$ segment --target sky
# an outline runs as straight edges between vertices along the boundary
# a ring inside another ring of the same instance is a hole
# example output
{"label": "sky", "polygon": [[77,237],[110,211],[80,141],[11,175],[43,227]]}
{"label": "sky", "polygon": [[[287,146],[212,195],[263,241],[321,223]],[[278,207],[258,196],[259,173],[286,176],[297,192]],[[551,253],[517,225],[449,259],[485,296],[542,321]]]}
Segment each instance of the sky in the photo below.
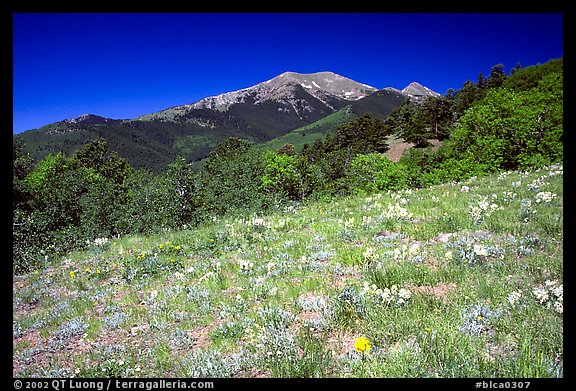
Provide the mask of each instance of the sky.
{"label": "sky", "polygon": [[506,73],[519,63],[523,68],[563,56],[563,17],[560,13],[205,13],[13,13],[13,134],[88,113],[116,119],[126,119],[197,101],[203,98],[252,86],[288,71],[303,73],[330,71],[377,88],[393,87],[401,89],[416,81],[442,94],[449,89],[460,89],[466,80],[476,81],[480,72],[487,76],[494,65],[503,63]]}

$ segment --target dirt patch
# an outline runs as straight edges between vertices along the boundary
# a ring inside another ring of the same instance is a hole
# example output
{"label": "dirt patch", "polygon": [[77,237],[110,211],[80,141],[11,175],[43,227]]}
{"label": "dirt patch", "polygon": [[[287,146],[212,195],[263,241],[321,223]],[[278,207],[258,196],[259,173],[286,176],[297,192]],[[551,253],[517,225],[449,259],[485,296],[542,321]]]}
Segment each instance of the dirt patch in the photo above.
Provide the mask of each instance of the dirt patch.
{"label": "dirt patch", "polygon": [[[389,141],[390,149],[384,154],[388,157],[394,162],[398,162],[406,150],[414,147],[415,143],[410,143],[404,142],[399,139],[392,138],[387,141]],[[427,140],[432,146],[432,151],[436,152],[442,143],[440,141],[433,139]]]}
{"label": "dirt patch", "polygon": [[457,285],[454,283],[441,283],[433,287],[431,285],[413,286],[409,286],[409,289],[413,292],[417,294],[427,295],[431,295],[440,300],[446,302],[449,294],[453,292],[457,289]]}
{"label": "dirt patch", "polygon": [[194,339],[194,348],[206,349],[210,347],[212,343],[209,336],[209,333],[216,328],[223,324],[224,320],[217,320],[212,323],[206,326],[198,327],[190,331],[190,333]]}
{"label": "dirt patch", "polygon": [[329,335],[327,339],[327,345],[328,349],[335,352],[339,356],[345,355],[349,352],[355,350],[354,344],[358,336],[349,332],[336,331],[338,332],[334,335]]}

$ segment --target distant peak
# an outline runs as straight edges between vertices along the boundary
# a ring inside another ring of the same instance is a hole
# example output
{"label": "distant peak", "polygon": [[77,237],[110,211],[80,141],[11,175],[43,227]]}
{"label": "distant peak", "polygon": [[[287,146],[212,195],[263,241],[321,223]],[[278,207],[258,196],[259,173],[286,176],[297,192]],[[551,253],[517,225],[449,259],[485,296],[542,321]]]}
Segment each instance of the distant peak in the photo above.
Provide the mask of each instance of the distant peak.
{"label": "distant peak", "polygon": [[63,120],[62,122],[74,124],[78,123],[91,124],[100,124],[109,122],[111,119],[103,117],[93,114],[82,114],[80,116]]}
{"label": "distant peak", "polygon": [[311,73],[299,73],[291,71],[287,71],[263,83],[273,88],[289,84],[296,84],[309,91],[320,91],[334,95],[347,100],[357,100],[377,90],[377,89],[369,85],[357,82],[353,80],[330,71],[323,71]]}
{"label": "distant peak", "polygon": [[411,82],[408,86],[401,90],[402,93],[409,95],[421,97],[433,96],[436,97],[440,96],[440,94],[421,84],[417,82]]}

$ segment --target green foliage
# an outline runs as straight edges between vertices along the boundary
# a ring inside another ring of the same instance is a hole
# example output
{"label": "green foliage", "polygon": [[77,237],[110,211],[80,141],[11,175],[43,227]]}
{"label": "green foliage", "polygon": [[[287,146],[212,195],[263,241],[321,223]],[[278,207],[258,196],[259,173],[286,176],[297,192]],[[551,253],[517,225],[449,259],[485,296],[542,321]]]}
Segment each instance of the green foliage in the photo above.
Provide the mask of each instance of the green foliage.
{"label": "green foliage", "polygon": [[228,213],[236,214],[266,209],[271,205],[272,200],[265,194],[259,191],[264,170],[264,152],[254,149],[248,141],[232,138],[224,141],[218,145],[205,164],[207,175],[203,176],[201,187],[198,194],[201,204],[199,208],[200,216],[209,217],[221,216]]}
{"label": "green foliage", "polygon": [[297,167],[297,158],[288,154],[281,153],[281,154],[271,151],[267,151],[264,156],[265,163],[263,176],[261,178],[261,182],[260,189],[269,193],[275,193],[286,199],[294,200],[303,198],[301,185],[302,179]]}
{"label": "green foliage", "polygon": [[544,155],[550,163],[561,159],[563,149],[562,144],[563,130],[562,126],[563,110],[562,78],[550,73],[538,83],[541,88],[518,92],[504,88],[490,91],[484,100],[470,109],[460,119],[461,125],[452,135],[451,139],[455,154],[470,156],[476,161],[493,169],[512,169],[531,166],[535,156],[539,156],[535,162],[541,162]]}
{"label": "green foliage", "polygon": [[35,168],[31,156],[23,151],[24,147],[22,139],[17,138],[13,138],[13,165],[12,169],[13,181],[12,203],[13,209],[30,209],[30,193],[31,191],[29,182],[25,181],[30,172]]}
{"label": "green foliage", "polygon": [[386,156],[377,153],[365,154],[358,155],[351,161],[348,177],[352,189],[358,192],[372,193],[379,191],[396,190],[408,187],[408,174],[403,170],[403,166],[395,164]]}
{"label": "green foliage", "polygon": [[384,122],[378,118],[374,118],[367,113],[361,117],[339,127],[336,132],[328,136],[325,143],[325,149],[329,152],[337,150],[347,150],[349,154],[377,152],[386,152],[389,147],[386,141],[386,137],[390,134],[388,128],[384,127]]}

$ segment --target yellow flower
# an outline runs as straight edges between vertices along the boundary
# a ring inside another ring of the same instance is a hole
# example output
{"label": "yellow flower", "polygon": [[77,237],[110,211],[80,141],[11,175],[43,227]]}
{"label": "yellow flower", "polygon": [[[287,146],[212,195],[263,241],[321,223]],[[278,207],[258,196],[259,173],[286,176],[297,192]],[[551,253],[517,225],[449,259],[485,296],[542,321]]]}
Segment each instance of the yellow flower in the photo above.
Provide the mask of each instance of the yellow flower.
{"label": "yellow flower", "polygon": [[170,245],[170,241],[166,241],[166,245],[169,246]]}
{"label": "yellow flower", "polygon": [[429,331],[430,333],[431,329],[430,327],[426,327],[425,329],[428,333]]}
{"label": "yellow flower", "polygon": [[163,248],[163,244],[161,242],[159,245],[160,250],[161,249]]}
{"label": "yellow flower", "polygon": [[356,351],[360,353],[369,351],[371,347],[370,341],[366,338],[364,337],[361,337],[357,338],[354,344]]}
{"label": "yellow flower", "polygon": [[97,269],[96,272],[96,274],[100,274],[101,273],[100,269]]}
{"label": "yellow flower", "polygon": [[478,315],[477,318],[478,321],[481,321],[483,317],[480,315]]}
{"label": "yellow flower", "polygon": [[71,279],[73,279],[75,276],[75,272],[74,271],[70,271],[70,273],[69,274]]}
{"label": "yellow flower", "polygon": [[86,273],[90,273],[91,271],[91,270],[88,266],[85,270]]}

